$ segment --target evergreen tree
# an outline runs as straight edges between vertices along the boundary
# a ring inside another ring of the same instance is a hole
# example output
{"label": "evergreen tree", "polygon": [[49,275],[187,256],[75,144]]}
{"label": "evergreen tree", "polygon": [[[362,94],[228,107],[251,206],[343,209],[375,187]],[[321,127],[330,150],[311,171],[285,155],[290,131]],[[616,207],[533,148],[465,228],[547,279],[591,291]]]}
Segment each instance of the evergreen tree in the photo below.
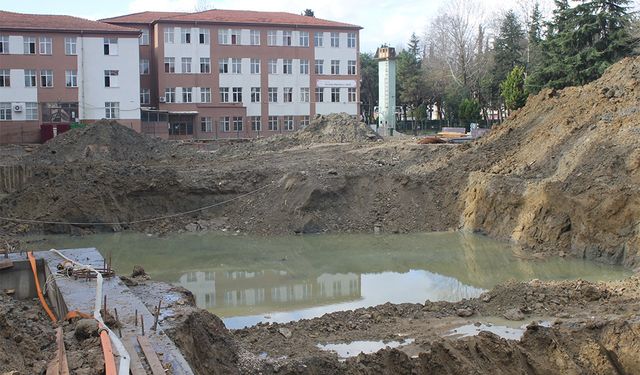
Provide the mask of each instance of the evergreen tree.
{"label": "evergreen tree", "polygon": [[518,109],[525,105],[527,97],[525,89],[525,71],[523,66],[516,66],[509,74],[505,80],[500,84],[501,94],[504,100],[506,108],[510,111]]}
{"label": "evergreen tree", "polygon": [[418,62],[420,60],[422,55],[420,45],[420,40],[414,32],[411,36],[408,46],[408,52],[412,54]]}

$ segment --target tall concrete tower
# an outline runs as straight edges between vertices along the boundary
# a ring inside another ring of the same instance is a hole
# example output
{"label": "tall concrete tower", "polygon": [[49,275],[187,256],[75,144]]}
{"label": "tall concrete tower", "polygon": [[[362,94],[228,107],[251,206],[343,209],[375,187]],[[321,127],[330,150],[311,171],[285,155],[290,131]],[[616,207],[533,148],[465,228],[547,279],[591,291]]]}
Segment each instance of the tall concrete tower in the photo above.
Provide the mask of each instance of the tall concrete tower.
{"label": "tall concrete tower", "polygon": [[379,67],[379,102],[378,133],[383,136],[392,136],[396,126],[396,118],[395,114],[396,104],[396,57],[395,48],[387,47],[382,47],[377,50],[376,56],[377,56]]}

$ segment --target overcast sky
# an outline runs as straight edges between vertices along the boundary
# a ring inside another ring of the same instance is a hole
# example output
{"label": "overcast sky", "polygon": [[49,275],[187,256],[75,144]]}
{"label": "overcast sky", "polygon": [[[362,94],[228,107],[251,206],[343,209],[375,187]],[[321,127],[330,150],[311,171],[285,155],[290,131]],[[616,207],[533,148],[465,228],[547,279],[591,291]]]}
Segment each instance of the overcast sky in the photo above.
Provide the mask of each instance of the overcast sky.
{"label": "overcast sky", "polygon": [[[361,32],[361,52],[373,52],[382,42],[394,46],[405,45],[413,32],[422,35],[429,21],[438,11],[443,6],[450,2],[446,0],[338,0],[304,1],[268,0],[111,0],[104,1],[76,0],[0,0],[0,9],[15,12],[49,14],[67,14],[92,19],[98,19],[147,10],[170,11],[193,11],[199,2],[206,2],[211,6],[218,9],[230,9],[276,11],[299,13],[308,8],[313,9],[316,17],[355,24],[364,28]],[[485,11],[483,15],[485,19],[499,11],[518,7],[518,3],[526,0],[485,0],[480,2]]]}

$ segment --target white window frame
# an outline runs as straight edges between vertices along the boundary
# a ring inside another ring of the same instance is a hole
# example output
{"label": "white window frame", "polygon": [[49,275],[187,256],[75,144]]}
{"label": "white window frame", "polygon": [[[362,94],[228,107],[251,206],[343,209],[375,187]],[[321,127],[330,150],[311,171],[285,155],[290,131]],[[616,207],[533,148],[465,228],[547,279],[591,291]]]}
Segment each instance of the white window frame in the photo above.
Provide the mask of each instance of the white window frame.
{"label": "white window frame", "polygon": [[117,70],[104,70],[104,87],[115,88],[119,87],[119,71]]}
{"label": "white window frame", "polygon": [[228,45],[230,44],[229,39],[230,30],[228,29],[218,29],[218,44],[221,45]]}
{"label": "white window frame", "polygon": [[251,90],[250,98],[252,103],[260,103],[261,95],[261,88],[259,87],[252,87]]}
{"label": "white window frame", "polygon": [[40,87],[46,88],[50,88],[54,86],[53,77],[53,70],[49,69],[44,69],[40,71]]}
{"label": "white window frame", "polygon": [[302,47],[309,47],[309,32],[307,31],[300,31],[299,34],[299,46]]}
{"label": "white window frame", "polygon": [[243,126],[244,122],[243,117],[234,116],[232,119],[233,131],[235,132],[239,132],[243,131]]}
{"label": "white window frame", "polygon": [[181,72],[184,73],[188,73],[186,74],[192,73],[192,58],[190,57],[182,57],[181,60]]}
{"label": "white window frame", "polygon": [[231,95],[232,93],[231,102],[236,103],[242,103],[242,99],[243,92],[242,87],[233,87],[232,90]]}
{"label": "white window frame", "polygon": [[219,66],[218,72],[221,74],[228,74],[229,72],[229,58],[220,58],[218,61],[218,68]]}
{"label": "white window frame", "polygon": [[164,60],[164,72],[167,73],[175,73],[175,57],[165,57]]}
{"label": "white window frame", "polygon": [[317,47],[324,47],[324,32],[315,32],[314,35],[314,46]]}
{"label": "white window frame", "polygon": [[202,120],[200,121],[201,127],[201,132],[206,133],[214,132],[213,131],[213,125],[212,118],[208,116],[207,116],[199,118]]}
{"label": "white window frame", "polygon": [[357,73],[357,61],[355,60],[348,60],[347,70],[347,74],[350,75],[356,75]]}
{"label": "white window frame", "polygon": [[269,87],[268,90],[268,102],[271,103],[277,103],[278,101],[278,88],[276,87]]}
{"label": "white window frame", "polygon": [[278,131],[278,117],[276,116],[268,116],[268,130],[271,131]]}
{"label": "white window frame", "polygon": [[232,58],[231,61],[231,73],[234,74],[242,74],[242,59],[240,58]]}
{"label": "white window frame", "polygon": [[230,102],[229,87],[220,87],[219,90],[220,98],[220,102],[223,103],[228,103]]}
{"label": "white window frame", "polygon": [[2,102],[0,102],[0,121],[11,121],[12,119],[12,103]]}
{"label": "white window frame", "polygon": [[314,63],[314,69],[316,75],[324,75],[324,60],[322,59],[316,59]]}
{"label": "white window frame", "polygon": [[35,121],[39,120],[38,111],[38,103],[36,102],[28,102],[26,103],[25,104],[25,120],[30,121]]}
{"label": "white window frame", "polygon": [[283,102],[286,103],[292,103],[293,101],[293,87],[284,87],[283,90]]}
{"label": "white window frame", "polygon": [[353,103],[357,102],[357,92],[356,88],[348,88],[348,93],[347,91],[348,97],[348,101],[349,103]]}
{"label": "white window frame", "polygon": [[77,70],[65,70],[65,87],[73,88],[78,87],[77,78]]}
{"label": "white window frame", "polygon": [[300,68],[299,70],[301,75],[308,75],[309,73],[309,60],[307,59],[301,59],[300,62]]}
{"label": "white window frame", "polygon": [[304,127],[309,126],[310,122],[310,116],[303,116],[303,117],[300,123],[300,127]]}
{"label": "white window frame", "polygon": [[226,132],[230,132],[230,117],[228,116],[222,116],[224,117],[220,117],[219,122],[221,129],[221,131]]}
{"label": "white window frame", "polygon": [[250,61],[250,70],[251,74],[260,74],[260,59],[252,58]]}
{"label": "white window frame", "polygon": [[11,78],[10,69],[0,69],[0,87],[11,87]]}
{"label": "white window frame", "polygon": [[229,33],[230,37],[229,42],[232,45],[241,45],[242,41],[241,30],[237,29],[231,29]]}
{"label": "white window frame", "polygon": [[310,102],[310,88],[306,87],[302,87],[301,89],[300,87],[300,102],[306,103]]}
{"label": "white window frame", "polygon": [[284,30],[282,34],[282,45],[285,46],[292,46],[293,44],[293,36],[292,31],[286,30]]}
{"label": "white window frame", "polygon": [[35,69],[25,69],[24,72],[25,87],[37,87],[38,83],[37,72]]}
{"label": "white window frame", "polygon": [[180,35],[181,33],[181,44],[190,44],[192,43],[191,32],[191,28],[185,27],[181,27],[180,30],[181,30]]}
{"label": "white window frame", "polygon": [[166,103],[175,103],[176,101],[176,89],[174,88],[165,88],[164,94]]}
{"label": "white window frame", "polygon": [[284,116],[283,121],[284,130],[288,131],[292,131],[295,129],[294,124],[294,117],[292,116]]}
{"label": "white window frame", "polygon": [[259,132],[263,129],[262,128],[261,116],[253,116],[252,115],[251,120],[252,131]]}
{"label": "white window frame", "polygon": [[331,60],[331,74],[334,75],[340,75],[340,60]]}
{"label": "white window frame", "polygon": [[148,88],[142,88],[140,94],[140,104],[143,105],[148,105],[150,104],[151,96],[151,90]]}
{"label": "white window frame", "polygon": [[52,55],[52,38],[50,37],[46,37],[40,36],[39,39],[39,54],[44,55]]}
{"label": "white window frame", "polygon": [[200,58],[200,73],[203,74],[210,74],[211,72],[211,62],[210,58]]}
{"label": "white window frame", "polygon": [[258,46],[262,44],[261,43],[260,38],[261,34],[260,30],[250,30],[250,45],[254,46]]}
{"label": "white window frame", "polygon": [[277,30],[268,30],[267,33],[267,45],[270,46],[277,46]]}
{"label": "white window frame", "polygon": [[37,53],[36,44],[36,38],[34,37],[24,37],[23,40],[23,53],[26,55],[32,55]]}
{"label": "white window frame", "polygon": [[193,101],[193,88],[189,87],[182,87],[181,92],[182,90],[182,103],[192,103]]}
{"label": "white window frame", "polygon": [[119,102],[105,102],[105,118],[108,119],[119,119],[120,117],[120,109]]}
{"label": "white window frame", "polygon": [[141,76],[142,75],[149,75],[150,73],[150,61],[147,59],[140,59],[139,66]]}
{"label": "white window frame", "polygon": [[66,37],[64,38],[65,48],[65,55],[74,56],[72,55],[77,55],[77,38],[75,37]]}
{"label": "white window frame", "polygon": [[316,103],[320,103],[324,102],[324,88],[322,87],[316,87],[314,93],[314,98]]}
{"label": "white window frame", "polygon": [[164,30],[164,43],[167,44],[174,44],[175,42],[175,32],[174,27],[165,27]]}
{"label": "white window frame", "polygon": [[341,92],[340,88],[331,88],[330,99],[331,99],[331,103],[340,103],[341,101]]}
{"label": "white window frame", "polygon": [[198,42],[199,44],[208,45],[210,44],[210,30],[207,28],[199,28],[198,38]]}
{"label": "white window frame", "polygon": [[211,88],[200,88],[200,102],[203,103],[211,103],[212,101],[211,92]]}
{"label": "white window frame", "polygon": [[113,56],[117,56],[118,54],[118,38],[107,38],[105,37],[103,41],[103,50],[105,57],[106,55]]}
{"label": "white window frame", "polygon": [[282,73],[288,75],[293,74],[293,60],[291,59],[283,59],[283,65]]}
{"label": "white window frame", "polygon": [[147,28],[143,28],[139,30],[141,33],[139,37],[139,45],[149,45],[150,43],[150,38],[149,29]]}
{"label": "white window frame", "polygon": [[347,34],[347,47],[350,48],[356,48],[357,44],[357,39],[356,34],[355,32],[351,32]]}
{"label": "white window frame", "polygon": [[9,40],[9,36],[5,35],[0,35],[0,54],[9,54],[10,52]]}
{"label": "white window frame", "polygon": [[268,74],[278,74],[277,71],[277,59],[269,59],[268,62]]}
{"label": "white window frame", "polygon": [[339,48],[340,46],[340,33],[336,32],[331,32],[330,35],[330,44],[332,48]]}

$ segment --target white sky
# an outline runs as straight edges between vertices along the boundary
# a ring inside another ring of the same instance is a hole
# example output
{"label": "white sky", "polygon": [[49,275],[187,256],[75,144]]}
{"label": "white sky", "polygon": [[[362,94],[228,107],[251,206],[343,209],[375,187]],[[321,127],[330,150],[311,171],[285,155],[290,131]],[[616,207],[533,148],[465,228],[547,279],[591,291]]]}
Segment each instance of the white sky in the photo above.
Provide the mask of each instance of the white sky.
{"label": "white sky", "polygon": [[[300,13],[307,8],[313,9],[316,17],[359,25],[364,28],[361,32],[361,52],[373,52],[381,44],[386,43],[392,46],[406,45],[413,31],[421,37],[432,16],[437,14],[439,9],[452,2],[445,0],[333,0],[313,1],[267,0],[111,0],[100,2],[84,0],[0,0],[0,9],[15,12],[49,14],[67,14],[92,19],[98,19],[147,10],[176,11],[193,11],[198,3],[204,1],[215,8],[225,9],[280,11]],[[535,0],[476,0],[484,10],[483,19],[488,20],[494,14],[511,8],[518,9],[520,3],[531,2]],[[552,0],[539,0],[543,3],[550,3]],[[640,0],[634,0],[636,5]]]}

